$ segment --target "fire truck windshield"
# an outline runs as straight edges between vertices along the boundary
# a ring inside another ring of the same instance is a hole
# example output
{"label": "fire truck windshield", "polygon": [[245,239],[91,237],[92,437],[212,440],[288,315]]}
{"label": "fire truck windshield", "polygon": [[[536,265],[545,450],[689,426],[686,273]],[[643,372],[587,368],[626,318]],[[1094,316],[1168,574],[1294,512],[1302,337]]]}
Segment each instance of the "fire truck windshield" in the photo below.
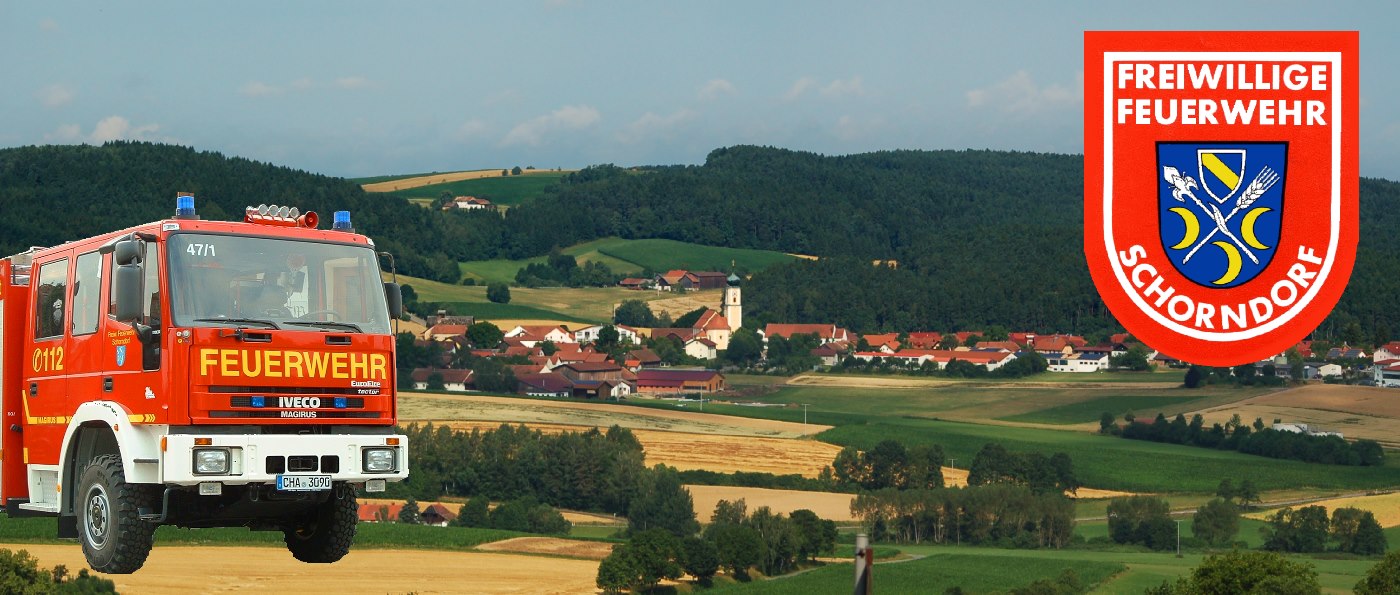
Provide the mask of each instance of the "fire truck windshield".
{"label": "fire truck windshield", "polygon": [[182,326],[211,326],[254,323],[261,328],[294,328],[386,334],[391,332],[377,257],[370,247],[268,238],[182,233],[169,236],[167,252],[174,324]]}

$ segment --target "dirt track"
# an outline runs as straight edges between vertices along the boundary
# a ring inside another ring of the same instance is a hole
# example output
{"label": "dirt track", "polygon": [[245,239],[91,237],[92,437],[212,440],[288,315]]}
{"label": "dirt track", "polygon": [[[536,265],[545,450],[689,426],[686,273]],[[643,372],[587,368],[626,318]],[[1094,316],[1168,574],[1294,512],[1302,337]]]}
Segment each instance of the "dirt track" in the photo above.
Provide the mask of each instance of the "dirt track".
{"label": "dirt track", "polygon": [[477,546],[479,550],[498,552],[514,552],[530,554],[541,554],[600,561],[612,552],[615,544],[611,543],[547,537],[520,537]]}
{"label": "dirt track", "polygon": [[[597,561],[490,553],[413,550],[354,550],[339,563],[328,565],[304,564],[293,559],[284,549],[269,547],[166,547],[156,546],[143,569],[132,575],[101,575],[114,581],[119,592],[146,595],[202,593],[332,593],[337,595],[403,593],[595,594]],[[79,545],[0,544],[0,548],[29,550],[45,568],[64,563],[72,574],[87,567]]]}

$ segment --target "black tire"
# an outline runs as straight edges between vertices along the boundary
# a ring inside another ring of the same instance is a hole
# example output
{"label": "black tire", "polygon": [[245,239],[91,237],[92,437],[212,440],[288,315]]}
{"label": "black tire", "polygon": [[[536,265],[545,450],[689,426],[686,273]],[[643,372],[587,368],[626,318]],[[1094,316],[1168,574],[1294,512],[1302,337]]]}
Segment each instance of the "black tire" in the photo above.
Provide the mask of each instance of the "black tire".
{"label": "black tire", "polygon": [[96,571],[112,574],[129,574],[141,568],[151,551],[156,524],[141,520],[139,516],[139,507],[150,506],[154,491],[151,486],[126,483],[120,458],[116,455],[103,455],[94,458],[83,472],[76,495],[75,510],[78,518],[79,540],[89,566]]}
{"label": "black tire", "polygon": [[284,529],[284,539],[288,549],[297,560],[308,563],[333,563],[340,560],[349,552],[355,536],[358,522],[358,509],[355,488],[347,484],[338,484],[327,501],[319,505],[306,516]]}

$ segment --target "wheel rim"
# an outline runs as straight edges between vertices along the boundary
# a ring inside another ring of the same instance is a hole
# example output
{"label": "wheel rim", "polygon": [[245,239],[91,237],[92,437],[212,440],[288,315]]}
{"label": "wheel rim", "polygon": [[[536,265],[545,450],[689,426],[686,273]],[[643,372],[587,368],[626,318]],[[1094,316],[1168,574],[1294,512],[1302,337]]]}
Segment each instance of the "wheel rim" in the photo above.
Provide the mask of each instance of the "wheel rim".
{"label": "wheel rim", "polygon": [[88,490],[83,518],[85,536],[90,544],[96,548],[100,549],[105,545],[110,528],[111,520],[110,500],[106,491],[101,485],[94,485]]}

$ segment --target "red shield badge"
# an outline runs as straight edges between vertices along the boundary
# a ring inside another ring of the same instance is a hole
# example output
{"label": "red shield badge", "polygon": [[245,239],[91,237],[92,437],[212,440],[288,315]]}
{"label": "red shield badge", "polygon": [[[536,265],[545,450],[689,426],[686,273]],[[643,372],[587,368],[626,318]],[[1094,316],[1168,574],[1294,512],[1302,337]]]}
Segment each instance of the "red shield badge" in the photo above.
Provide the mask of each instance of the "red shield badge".
{"label": "red shield badge", "polygon": [[1172,357],[1198,364],[1228,366],[1258,361],[1281,353],[1307,336],[1330,312],[1342,293],[1353,269],[1358,231],[1358,35],[1354,32],[1085,32],[1085,253],[1096,287],[1117,319],[1139,340]]}

